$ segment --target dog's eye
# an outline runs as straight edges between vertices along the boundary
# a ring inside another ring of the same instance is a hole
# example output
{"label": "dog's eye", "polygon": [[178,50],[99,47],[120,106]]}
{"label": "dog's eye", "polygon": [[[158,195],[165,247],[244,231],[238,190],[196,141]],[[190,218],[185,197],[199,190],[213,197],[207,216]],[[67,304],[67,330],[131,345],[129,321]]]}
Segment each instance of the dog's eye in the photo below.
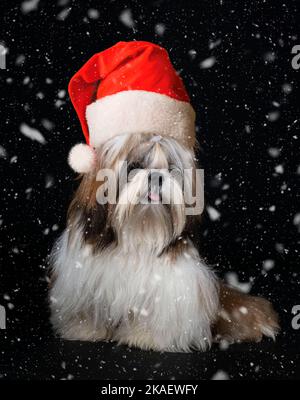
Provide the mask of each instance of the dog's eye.
{"label": "dog's eye", "polygon": [[136,162],[132,162],[132,163],[128,165],[128,170],[127,170],[129,174],[132,170],[138,169],[142,169],[142,167],[140,163]]}
{"label": "dog's eye", "polygon": [[169,172],[180,173],[181,173],[181,168],[173,164],[172,163],[169,167]]}

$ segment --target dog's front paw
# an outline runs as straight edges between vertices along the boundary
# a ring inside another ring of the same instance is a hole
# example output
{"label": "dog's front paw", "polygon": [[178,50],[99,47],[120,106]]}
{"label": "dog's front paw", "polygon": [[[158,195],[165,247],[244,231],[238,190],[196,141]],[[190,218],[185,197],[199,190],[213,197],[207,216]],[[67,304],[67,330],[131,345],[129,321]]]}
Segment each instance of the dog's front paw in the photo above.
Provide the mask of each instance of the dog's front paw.
{"label": "dog's front paw", "polygon": [[259,342],[263,336],[271,337],[274,341],[279,329],[278,317],[270,302],[262,298],[246,295],[234,289],[227,287],[222,287],[220,297],[221,306],[218,318],[213,328],[213,333],[216,340],[225,340],[231,342],[252,341]]}

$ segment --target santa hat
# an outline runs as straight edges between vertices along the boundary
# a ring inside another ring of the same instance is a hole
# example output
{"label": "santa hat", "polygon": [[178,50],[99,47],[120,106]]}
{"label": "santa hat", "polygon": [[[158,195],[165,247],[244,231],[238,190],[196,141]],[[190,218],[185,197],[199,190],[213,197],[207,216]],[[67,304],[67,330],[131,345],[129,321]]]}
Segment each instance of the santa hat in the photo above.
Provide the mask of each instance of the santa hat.
{"label": "santa hat", "polygon": [[179,140],[188,146],[193,146],[195,138],[195,114],[184,85],[171,63],[167,51],[159,46],[145,41],[134,41],[132,42],[120,42],[108,49],[94,55],[83,66],[72,78],[69,84],[69,94],[80,121],[87,144],[78,144],[71,149],[69,156],[69,164],[76,172],[85,173],[92,169],[95,160],[94,149],[107,140],[117,135],[132,133],[153,133],[159,135],[171,136]]}

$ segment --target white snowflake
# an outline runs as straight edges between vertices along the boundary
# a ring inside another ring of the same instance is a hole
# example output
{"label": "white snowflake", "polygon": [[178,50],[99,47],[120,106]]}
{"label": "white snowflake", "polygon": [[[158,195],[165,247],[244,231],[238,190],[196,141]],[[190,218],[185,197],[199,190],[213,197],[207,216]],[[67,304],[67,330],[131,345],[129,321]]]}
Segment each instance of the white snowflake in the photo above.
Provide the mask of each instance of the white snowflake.
{"label": "white snowflake", "polygon": [[275,172],[279,174],[283,174],[284,173],[284,169],[282,165],[277,165],[275,168]]}
{"label": "white snowflake", "polygon": [[207,69],[213,67],[216,62],[216,58],[214,56],[210,56],[212,57],[207,58],[200,63],[200,68],[203,69]]}
{"label": "white snowflake", "polygon": [[4,147],[0,145],[0,158],[5,158],[3,159],[7,158],[7,152],[5,148]]}
{"label": "white snowflake", "polygon": [[229,380],[229,378],[228,374],[224,371],[222,370],[218,370],[212,377],[211,379],[214,380]]}
{"label": "white snowflake", "polygon": [[221,39],[218,39],[214,41],[210,41],[209,44],[209,50],[211,50],[215,48],[221,44]]}
{"label": "white snowflake", "polygon": [[207,206],[206,208],[210,218],[213,221],[215,221],[219,219],[221,215],[219,211],[217,211],[214,207],[210,206]]}
{"label": "white snowflake", "polygon": [[100,14],[98,10],[96,9],[89,9],[87,13],[89,18],[92,19],[94,19],[95,20],[99,18]]}
{"label": "white snowflake", "polygon": [[25,136],[34,141],[37,141],[42,144],[46,144],[47,143],[43,135],[36,129],[29,127],[27,124],[23,123],[20,126],[20,132]]}
{"label": "white snowflake", "polygon": [[165,25],[161,23],[159,23],[155,25],[155,33],[160,36],[164,36],[163,35],[166,29]]}
{"label": "white snowflake", "polygon": [[225,276],[226,281],[229,285],[234,287],[240,290],[241,292],[245,293],[249,293],[251,289],[252,285],[252,283],[250,282],[240,282],[238,278],[238,275],[234,272],[227,272]]}
{"label": "white snowflake", "polygon": [[278,120],[280,116],[280,112],[278,111],[271,111],[271,113],[270,111],[266,117],[270,122],[274,122]]}
{"label": "white snowflake", "polygon": [[135,23],[132,15],[132,11],[130,9],[126,9],[122,11],[119,17],[119,19],[125,26],[129,28],[133,28],[135,27]]}
{"label": "white snowflake", "polygon": [[274,268],[275,264],[274,260],[271,259],[267,259],[263,261],[263,269],[266,271],[268,271]]}
{"label": "white snowflake", "polygon": [[22,2],[21,7],[21,11],[25,14],[26,14],[32,11],[37,9],[38,8],[39,0],[29,0]]}

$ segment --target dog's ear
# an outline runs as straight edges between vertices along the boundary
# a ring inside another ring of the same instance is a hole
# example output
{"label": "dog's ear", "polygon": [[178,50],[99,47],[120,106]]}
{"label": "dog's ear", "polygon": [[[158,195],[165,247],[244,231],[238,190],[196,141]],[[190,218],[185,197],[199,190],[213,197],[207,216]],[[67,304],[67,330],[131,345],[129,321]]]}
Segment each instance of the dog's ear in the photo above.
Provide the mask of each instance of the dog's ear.
{"label": "dog's ear", "polygon": [[96,197],[97,191],[102,183],[96,180],[96,175],[93,173],[82,175],[80,184],[69,207],[67,216],[69,225],[71,233],[73,228],[81,230],[83,240],[92,246],[95,251],[103,249],[115,241],[115,235],[110,223],[110,208],[108,204],[99,204]]}
{"label": "dog's ear", "polygon": [[189,242],[187,241],[191,240],[196,249],[199,250],[200,246],[200,225],[201,215],[192,216],[188,215],[186,219],[185,227],[182,233],[179,237],[175,239],[165,248],[163,250],[160,255],[167,254],[173,259],[176,260],[176,257],[186,251]]}

